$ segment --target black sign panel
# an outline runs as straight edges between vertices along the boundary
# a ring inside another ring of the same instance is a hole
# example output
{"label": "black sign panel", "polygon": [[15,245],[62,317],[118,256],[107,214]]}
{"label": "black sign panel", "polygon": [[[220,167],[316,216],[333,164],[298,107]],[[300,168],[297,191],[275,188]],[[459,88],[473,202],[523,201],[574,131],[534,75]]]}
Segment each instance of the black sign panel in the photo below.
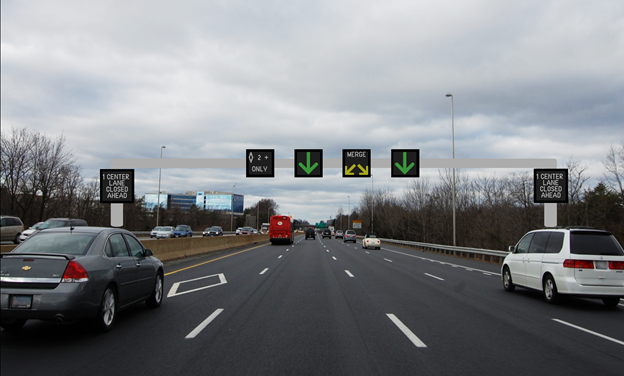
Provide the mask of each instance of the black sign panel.
{"label": "black sign panel", "polygon": [[391,177],[393,178],[397,177],[414,178],[419,177],[419,149],[391,149]]}
{"label": "black sign panel", "polygon": [[371,177],[371,149],[343,149],[342,167],[342,177]]}
{"label": "black sign panel", "polygon": [[134,203],[134,169],[100,169],[100,203]]}
{"label": "black sign panel", "polygon": [[305,178],[310,177],[323,177],[323,149],[296,149],[294,153],[295,155],[295,172],[294,176],[297,178],[301,177]]}
{"label": "black sign panel", "polygon": [[246,178],[255,178],[274,177],[274,149],[246,149]]}
{"label": "black sign panel", "polygon": [[534,169],[534,203],[568,203],[568,169]]}

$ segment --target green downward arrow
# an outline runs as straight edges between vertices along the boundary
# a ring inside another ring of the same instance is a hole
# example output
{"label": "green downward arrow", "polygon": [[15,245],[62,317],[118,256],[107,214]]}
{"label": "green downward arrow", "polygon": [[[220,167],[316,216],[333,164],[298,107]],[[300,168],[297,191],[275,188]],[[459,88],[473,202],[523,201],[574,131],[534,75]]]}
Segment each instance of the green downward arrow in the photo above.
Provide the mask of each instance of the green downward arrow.
{"label": "green downward arrow", "polygon": [[314,163],[314,165],[310,166],[310,152],[307,152],[307,166],[304,166],[300,161],[299,166],[309,175],[318,165],[318,163]]}
{"label": "green downward arrow", "polygon": [[395,164],[401,171],[405,176],[409,170],[416,164],[413,161],[409,166],[405,166],[407,165],[407,152],[403,152],[403,165],[402,167],[399,163],[395,163]]}

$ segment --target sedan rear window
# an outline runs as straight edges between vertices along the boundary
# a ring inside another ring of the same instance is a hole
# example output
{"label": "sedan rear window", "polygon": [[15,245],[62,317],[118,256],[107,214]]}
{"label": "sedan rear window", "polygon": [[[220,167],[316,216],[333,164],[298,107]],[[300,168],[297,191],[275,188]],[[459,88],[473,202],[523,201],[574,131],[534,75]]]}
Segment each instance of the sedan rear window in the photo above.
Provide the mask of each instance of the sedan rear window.
{"label": "sedan rear window", "polygon": [[20,245],[13,253],[55,253],[77,255],[85,255],[96,234],[56,233],[39,233]]}
{"label": "sedan rear window", "polygon": [[574,254],[593,255],[616,255],[620,256],[624,255],[624,251],[616,239],[609,233],[605,232],[583,231],[573,231],[571,234],[570,252]]}

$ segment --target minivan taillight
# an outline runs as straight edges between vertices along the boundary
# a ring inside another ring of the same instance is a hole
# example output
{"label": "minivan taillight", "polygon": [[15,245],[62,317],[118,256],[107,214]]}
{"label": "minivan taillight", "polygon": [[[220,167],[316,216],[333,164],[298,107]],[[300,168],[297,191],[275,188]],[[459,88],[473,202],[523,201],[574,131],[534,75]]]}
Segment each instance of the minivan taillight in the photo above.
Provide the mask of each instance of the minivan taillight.
{"label": "minivan taillight", "polygon": [[77,261],[70,260],[67,266],[63,276],[61,282],[86,282],[89,280],[88,275],[86,271],[83,266],[76,262]]}
{"label": "minivan taillight", "polygon": [[563,266],[566,268],[585,269],[594,269],[594,265],[593,261],[589,260],[573,260],[567,259],[563,262]]}
{"label": "minivan taillight", "polygon": [[609,269],[622,270],[624,270],[624,262],[622,261],[609,261]]}

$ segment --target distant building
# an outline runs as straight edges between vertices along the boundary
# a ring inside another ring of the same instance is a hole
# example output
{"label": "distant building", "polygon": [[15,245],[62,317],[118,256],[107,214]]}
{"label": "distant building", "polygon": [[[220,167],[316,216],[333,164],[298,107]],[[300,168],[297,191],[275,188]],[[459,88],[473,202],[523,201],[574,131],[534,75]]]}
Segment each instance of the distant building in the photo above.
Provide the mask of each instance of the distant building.
{"label": "distant building", "polygon": [[[177,208],[183,211],[188,211],[194,204],[201,209],[208,210],[221,210],[230,215],[231,211],[235,215],[243,215],[244,209],[244,195],[215,191],[188,191],[184,193],[169,194],[163,191],[160,195],[160,204],[162,208],[170,209]],[[158,200],[158,193],[146,193],[144,196],[145,208],[149,210],[156,208]]]}

